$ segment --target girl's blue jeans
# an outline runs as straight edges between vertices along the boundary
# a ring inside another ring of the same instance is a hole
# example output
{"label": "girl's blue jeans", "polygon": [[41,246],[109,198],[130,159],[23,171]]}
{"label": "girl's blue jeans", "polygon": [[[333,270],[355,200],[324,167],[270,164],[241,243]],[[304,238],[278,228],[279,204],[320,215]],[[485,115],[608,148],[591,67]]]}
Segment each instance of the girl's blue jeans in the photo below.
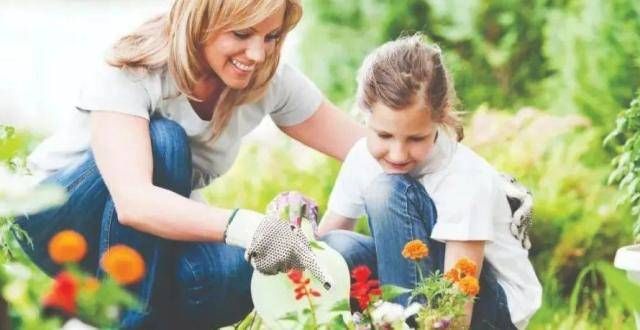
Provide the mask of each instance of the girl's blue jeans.
{"label": "girl's blue jeans", "polygon": [[[119,221],[113,201],[98,170],[92,153],[88,151],[81,160],[53,174],[44,181],[57,184],[67,189],[68,199],[64,205],[35,214],[16,218],[17,224],[27,232],[33,243],[20,242],[24,250],[37,265],[49,275],[54,276],[61,268],[50,259],[47,250],[47,245],[52,236],[61,230],[72,229],[83,235],[88,243],[88,253],[79,266],[98,277],[104,276],[99,266],[99,258],[108,248],[117,244],[125,244],[137,250],[144,258],[146,265],[146,274],[141,282],[127,287],[139,300],[142,306],[141,310],[128,310],[121,314],[120,329],[174,329],[187,327],[191,329],[212,329],[237,322],[247,315],[253,308],[250,295],[250,282],[252,267],[242,258],[245,250],[220,243],[171,241],[122,225]],[[185,130],[172,120],[154,116],[149,123],[153,157],[153,184],[187,197],[191,194],[191,154]]]}
{"label": "girl's blue jeans", "polygon": [[[407,175],[393,175],[383,174],[377,178],[367,190],[364,200],[371,236],[362,235],[351,231],[339,230],[330,232],[322,238],[329,245],[342,255],[351,269],[359,265],[367,265],[382,284],[391,284],[407,288],[413,288],[418,280],[417,264],[402,257],[401,252],[407,242],[414,239],[420,239],[428,244],[430,252],[429,257],[418,262],[423,274],[427,276],[437,270],[443,272],[445,245],[430,238],[437,219],[437,213],[434,203],[422,185],[416,180]],[[480,292],[475,302],[471,325],[471,329],[516,329],[511,321],[505,293],[497,281],[492,266],[485,260],[480,277]],[[396,298],[396,302],[407,305],[409,301],[409,293]]]}

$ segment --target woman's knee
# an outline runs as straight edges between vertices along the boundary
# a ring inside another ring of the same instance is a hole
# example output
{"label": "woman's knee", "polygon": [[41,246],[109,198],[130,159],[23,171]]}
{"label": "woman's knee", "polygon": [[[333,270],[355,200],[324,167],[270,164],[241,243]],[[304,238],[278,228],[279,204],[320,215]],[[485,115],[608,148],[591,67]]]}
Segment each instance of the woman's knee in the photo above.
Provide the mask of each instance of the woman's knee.
{"label": "woman's knee", "polygon": [[188,137],[183,127],[174,121],[157,116],[152,118],[150,122],[150,132],[154,163],[154,183],[175,191],[184,195],[190,192],[191,168],[192,170],[191,157],[191,152]]}
{"label": "woman's knee", "polygon": [[244,258],[244,250],[219,243],[197,243],[186,245],[178,257],[177,265],[178,269],[178,285],[183,301],[190,305],[201,305],[211,302],[221,302],[233,295],[250,295],[250,283],[252,272],[252,268]]}
{"label": "woman's knee", "polygon": [[177,282],[179,297],[178,301],[180,317],[189,320],[190,324],[195,324],[197,329],[220,327],[234,323],[245,317],[253,308],[250,291],[250,284],[252,273],[252,268],[244,259],[244,250],[217,243],[198,243],[196,244],[184,244],[178,258],[177,269]]}

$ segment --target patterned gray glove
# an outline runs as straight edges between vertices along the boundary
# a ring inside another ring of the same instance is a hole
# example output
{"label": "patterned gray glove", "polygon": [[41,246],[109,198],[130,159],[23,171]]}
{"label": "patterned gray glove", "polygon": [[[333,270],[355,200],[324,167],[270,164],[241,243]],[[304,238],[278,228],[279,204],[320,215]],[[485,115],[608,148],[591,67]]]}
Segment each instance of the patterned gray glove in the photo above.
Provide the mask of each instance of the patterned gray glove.
{"label": "patterned gray glove", "polygon": [[321,268],[311,250],[309,242],[299,227],[293,226],[286,221],[270,216],[266,216],[254,211],[239,209],[232,218],[225,231],[225,243],[238,246],[246,249],[245,257],[255,269],[264,274],[271,275],[281,272],[286,272],[292,269],[309,270],[314,277],[320,281],[327,290],[331,287],[332,281]]}
{"label": "patterned gray glove", "polygon": [[261,222],[249,247],[246,251],[246,259],[259,271],[268,275],[272,275],[282,272],[286,272],[292,269],[306,269],[310,271],[314,277],[320,281],[328,291],[331,287],[331,282],[327,277],[318,264],[315,256],[312,252],[308,241],[301,229],[281,220],[268,217]]}
{"label": "patterned gray glove", "polygon": [[533,197],[530,191],[513,177],[503,173],[501,176],[503,180],[503,186],[512,214],[512,220],[510,228],[513,236],[521,242],[523,248],[530,249],[531,245],[529,234],[529,230],[532,224]]}

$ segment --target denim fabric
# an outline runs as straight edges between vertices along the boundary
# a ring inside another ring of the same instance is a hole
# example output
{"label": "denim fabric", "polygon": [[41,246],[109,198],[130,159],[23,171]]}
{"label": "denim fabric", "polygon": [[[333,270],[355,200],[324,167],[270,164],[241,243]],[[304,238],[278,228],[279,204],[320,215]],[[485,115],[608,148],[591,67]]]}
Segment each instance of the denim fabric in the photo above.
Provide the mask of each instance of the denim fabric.
{"label": "denim fabric", "polygon": [[[209,322],[207,328],[225,325],[240,319],[249,312],[252,306],[250,300],[246,302],[250,285],[251,268],[243,259],[242,250],[222,244],[189,243],[171,241],[124,226],[118,220],[113,201],[98,170],[92,153],[88,151],[80,161],[56,172],[45,180],[46,183],[55,183],[65,188],[69,198],[64,205],[36,214],[17,218],[16,223],[29,234],[33,244],[29,245],[25,240],[20,242],[23,248],[34,262],[49,275],[54,276],[61,268],[48,257],[47,246],[50,238],[60,230],[71,229],[83,234],[89,244],[88,253],[80,265],[83,269],[100,277],[104,275],[99,267],[99,258],[108,248],[117,244],[126,244],[140,252],[146,263],[146,274],[141,282],[127,287],[139,300],[144,308],[140,310],[129,310],[122,313],[120,327],[124,329],[166,329],[177,328],[180,321],[189,318],[189,322]],[[153,184],[186,197],[190,196],[192,171],[191,154],[187,137],[183,128],[173,121],[156,116],[151,119],[150,125],[153,159]],[[207,293],[211,309],[194,309],[201,305]],[[208,286],[205,292],[199,290],[206,282]]]}
{"label": "denim fabric", "polygon": [[[430,239],[431,233],[437,219],[437,212],[434,204],[421,183],[407,175],[395,175],[382,174],[367,189],[364,199],[371,237],[344,230],[331,231],[321,239],[341,254],[351,269],[363,264],[367,265],[379,279],[381,284],[391,284],[413,289],[418,279],[417,263],[409,261],[402,257],[401,252],[406,242],[415,239],[422,239],[430,248],[430,257],[420,261],[421,272],[426,276],[437,270],[443,272],[445,247],[443,243]],[[475,303],[471,329],[515,329],[511,322],[504,291],[497,282],[491,265],[485,261],[479,278],[481,290]],[[396,298],[396,302],[407,305],[409,296],[407,294]]]}

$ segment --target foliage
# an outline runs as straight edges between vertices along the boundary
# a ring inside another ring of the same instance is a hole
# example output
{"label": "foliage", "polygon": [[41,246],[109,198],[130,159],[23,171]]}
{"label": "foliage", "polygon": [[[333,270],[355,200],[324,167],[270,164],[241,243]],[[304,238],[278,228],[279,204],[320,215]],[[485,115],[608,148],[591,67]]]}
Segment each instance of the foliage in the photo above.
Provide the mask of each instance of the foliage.
{"label": "foliage", "polygon": [[640,240],[640,91],[639,89],[638,97],[632,101],[630,107],[619,115],[614,129],[607,137],[604,142],[605,145],[611,145],[615,147],[618,155],[613,159],[612,163],[615,168],[609,177],[608,183],[618,183],[618,187],[622,194],[620,202],[631,204],[631,213],[636,218],[633,230],[636,240]]}
{"label": "foliage", "polygon": [[444,50],[445,59],[456,83],[456,90],[466,109],[473,110],[484,104],[497,108],[511,110],[526,106],[535,106],[561,113],[581,113],[593,120],[596,125],[608,126],[615,113],[631,100],[633,91],[640,86],[640,6],[636,0],[581,0],[567,1],[545,0],[523,1],[455,0],[364,0],[360,1],[306,0],[306,20],[308,24],[302,45],[305,67],[311,76],[331,98],[341,104],[350,99],[355,90],[355,73],[366,53],[385,41],[392,40],[403,34],[420,31]]}

